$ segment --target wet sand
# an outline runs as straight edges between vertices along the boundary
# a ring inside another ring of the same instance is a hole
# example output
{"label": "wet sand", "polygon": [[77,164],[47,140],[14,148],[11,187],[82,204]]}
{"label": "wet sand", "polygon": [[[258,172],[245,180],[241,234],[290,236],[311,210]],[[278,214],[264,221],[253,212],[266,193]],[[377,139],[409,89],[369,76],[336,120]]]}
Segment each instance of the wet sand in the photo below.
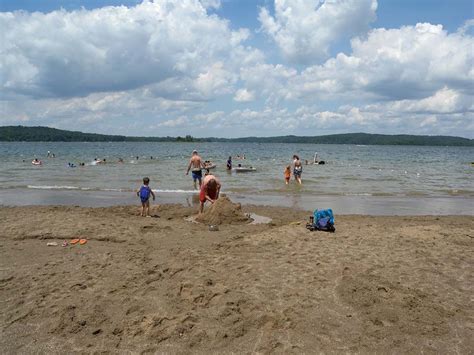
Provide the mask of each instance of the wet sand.
{"label": "wet sand", "polygon": [[[303,227],[309,212],[273,207],[244,206],[243,211],[273,218],[271,225],[221,224],[218,231],[210,231],[206,225],[183,221],[196,212],[196,208],[177,205],[165,205],[154,209],[152,218],[139,218],[137,207],[114,207],[100,208],[40,206],[0,208],[0,346],[2,353],[259,353],[470,353],[474,347],[473,275],[474,223],[472,216],[439,216],[396,217],[336,216],[336,233],[310,232]],[[88,244],[62,247],[61,242],[76,237],[88,238]],[[59,246],[47,246],[47,242],[57,242]]]}
{"label": "wet sand", "polygon": [[[233,201],[248,205],[254,205],[280,207],[284,206],[304,210],[310,210],[316,208],[332,208],[338,215],[357,214],[386,216],[391,215],[467,215],[474,216],[474,206],[472,196],[431,197],[427,196],[357,196],[323,195],[318,192],[307,194],[291,194],[241,193],[224,191]],[[24,206],[35,205],[50,206],[54,205],[90,207],[102,207],[132,205],[137,203],[136,191],[92,191],[59,189],[55,190],[43,189],[14,188],[3,190],[0,194],[0,206]],[[157,200],[164,204],[182,204],[189,207],[199,206],[198,191],[182,193],[156,191]]]}

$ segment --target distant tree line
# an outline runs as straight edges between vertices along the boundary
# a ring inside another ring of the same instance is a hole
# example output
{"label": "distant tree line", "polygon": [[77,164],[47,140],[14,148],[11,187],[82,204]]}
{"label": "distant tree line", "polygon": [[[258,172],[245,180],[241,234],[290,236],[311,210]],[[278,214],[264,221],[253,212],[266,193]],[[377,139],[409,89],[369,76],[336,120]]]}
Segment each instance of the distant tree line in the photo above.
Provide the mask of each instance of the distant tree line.
{"label": "distant tree line", "polygon": [[91,133],[85,133],[77,131],[71,131],[39,126],[37,127],[15,126],[4,126],[0,128],[0,141],[25,141],[64,142],[175,142],[194,142],[200,140],[188,135],[184,137],[138,137],[118,135],[106,135]]}
{"label": "distant tree line", "polygon": [[411,145],[434,146],[474,146],[474,140],[460,137],[446,136],[394,135],[390,135],[359,133],[338,134],[321,136],[294,136],[294,135],[271,137],[249,137],[228,139],[211,137],[207,138],[195,138],[190,135],[174,137],[135,137],[119,135],[106,135],[63,130],[46,127],[4,126],[0,128],[0,141],[38,141],[51,142],[55,141],[68,142],[244,142],[271,143],[297,143],[320,144],[349,144],[372,145]]}
{"label": "distant tree line", "polygon": [[347,134],[339,134],[319,136],[294,136],[294,135],[270,137],[250,137],[230,139],[213,138],[209,138],[210,141],[216,141],[249,142],[272,143],[296,143],[319,144],[347,144],[370,145],[411,145],[434,146],[474,146],[474,140],[460,137],[448,136],[405,135],[389,135],[361,133],[349,133]]}

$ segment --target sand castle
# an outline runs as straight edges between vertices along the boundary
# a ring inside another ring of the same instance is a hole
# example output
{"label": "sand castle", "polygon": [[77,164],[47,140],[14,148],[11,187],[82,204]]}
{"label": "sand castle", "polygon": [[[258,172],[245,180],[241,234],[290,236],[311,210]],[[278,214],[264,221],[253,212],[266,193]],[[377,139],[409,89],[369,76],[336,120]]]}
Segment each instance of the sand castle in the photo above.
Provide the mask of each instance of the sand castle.
{"label": "sand castle", "polygon": [[233,203],[229,198],[224,196],[219,198],[219,199],[201,214],[196,217],[194,221],[198,222],[211,225],[234,224],[243,224],[248,223],[252,221],[246,214],[244,214],[239,203]]}

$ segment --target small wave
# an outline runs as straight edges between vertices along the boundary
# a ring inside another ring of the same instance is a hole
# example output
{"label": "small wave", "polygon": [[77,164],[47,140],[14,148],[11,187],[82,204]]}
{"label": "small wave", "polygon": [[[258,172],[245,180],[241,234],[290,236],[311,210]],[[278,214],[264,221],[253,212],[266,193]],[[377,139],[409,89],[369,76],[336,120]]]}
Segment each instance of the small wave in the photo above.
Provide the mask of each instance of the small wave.
{"label": "small wave", "polygon": [[426,193],[421,191],[407,191],[402,194],[403,196],[412,197],[421,197],[428,196],[430,195]]}
{"label": "small wave", "polygon": [[49,185],[42,185],[38,186],[34,185],[27,185],[27,188],[32,189],[42,189],[51,190],[60,189],[75,190],[79,190],[82,188],[74,186],[70,186],[64,185],[65,186]]}
{"label": "small wave", "polygon": [[373,196],[373,194],[371,193],[342,193],[339,195],[348,196]]}
{"label": "small wave", "polygon": [[98,191],[119,192],[131,192],[134,190],[128,189],[105,189],[89,187],[68,186],[66,185],[27,185],[26,187],[29,189],[55,190],[70,190],[91,191]]}
{"label": "small wave", "polygon": [[391,182],[396,182],[401,181],[401,179],[395,176],[387,176],[383,177],[367,177],[362,179],[362,178],[359,180],[363,181],[368,182],[366,181],[378,182],[382,182],[386,181]]}
{"label": "small wave", "polygon": [[[94,190],[101,191],[118,192],[132,192],[135,190],[129,189],[96,189]],[[90,189],[88,188],[80,188],[83,189]]]}
{"label": "small wave", "polygon": [[340,179],[344,180],[348,180],[353,181],[359,180],[363,180],[366,178],[363,178],[355,176],[345,176]]}
{"label": "small wave", "polygon": [[377,197],[382,197],[397,196],[397,194],[385,192],[376,192],[372,193],[372,196]]}
{"label": "small wave", "polygon": [[[108,188],[101,188],[83,187],[63,185],[27,185],[26,187],[29,189],[55,190],[70,190],[91,191],[95,191],[116,192],[132,192],[136,191],[132,189]],[[153,189],[154,192],[159,193],[176,193],[189,194],[198,193],[200,190],[193,190],[171,189]]]}
{"label": "small wave", "polygon": [[462,189],[440,189],[439,192],[452,196],[474,196],[474,191],[470,190]]}
{"label": "small wave", "polygon": [[199,193],[199,190],[190,190],[172,189],[152,189],[153,192],[162,193],[182,193],[186,194]]}

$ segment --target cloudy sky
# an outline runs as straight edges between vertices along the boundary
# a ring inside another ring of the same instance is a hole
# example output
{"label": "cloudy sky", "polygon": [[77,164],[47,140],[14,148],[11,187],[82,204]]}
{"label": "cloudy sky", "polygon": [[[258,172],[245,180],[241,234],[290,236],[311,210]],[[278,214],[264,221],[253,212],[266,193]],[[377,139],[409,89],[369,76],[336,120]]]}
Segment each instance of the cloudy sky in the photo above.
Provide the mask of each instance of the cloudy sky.
{"label": "cloudy sky", "polygon": [[128,0],[1,0],[0,8],[0,125],[41,125],[88,132],[148,136],[182,135],[227,137],[288,135],[316,135],[353,132],[457,135],[474,138],[474,12],[471,0],[167,0],[144,1]]}

